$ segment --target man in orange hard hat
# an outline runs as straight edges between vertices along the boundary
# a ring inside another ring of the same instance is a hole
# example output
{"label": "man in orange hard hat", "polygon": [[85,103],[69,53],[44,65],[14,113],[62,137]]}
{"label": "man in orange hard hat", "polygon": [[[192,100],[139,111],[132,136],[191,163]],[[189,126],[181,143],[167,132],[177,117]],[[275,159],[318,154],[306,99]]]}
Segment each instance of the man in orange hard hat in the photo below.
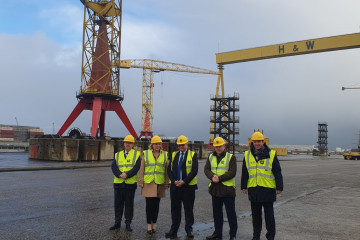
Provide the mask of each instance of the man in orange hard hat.
{"label": "man in orange hard hat", "polygon": [[171,210],[172,223],[170,231],[165,234],[165,237],[172,239],[177,238],[177,234],[181,221],[181,206],[183,203],[185,216],[185,229],[187,238],[194,238],[193,232],[194,216],[193,212],[195,197],[195,191],[197,188],[197,182],[198,162],[197,155],[195,152],[188,149],[188,139],[182,135],[177,138],[178,152],[173,152],[167,171],[171,183],[170,188]]}
{"label": "man in orange hard hat", "polygon": [[124,208],[125,206],[125,222],[126,226],[125,230],[130,232],[132,231],[131,224],[133,218],[134,206],[134,199],[135,193],[137,186],[137,174],[140,168],[140,152],[133,149],[135,142],[134,136],[129,135],[124,138],[124,150],[119,152],[115,153],[115,158],[112,163],[112,171],[114,175],[114,197],[115,219],[115,224],[109,229],[111,230],[120,229],[121,223]]}
{"label": "man in orange hard hat", "polygon": [[258,130],[252,134],[251,140],[250,151],[245,151],[242,168],[241,188],[243,193],[248,195],[251,204],[253,228],[253,240],[260,240],[260,236],[262,227],[262,208],[264,208],[266,226],[267,232],[265,237],[269,240],[274,240],[276,231],[275,228],[275,222],[273,206],[274,201],[276,201],[276,195],[281,193],[283,190],[283,179],[279,161],[274,150],[272,150],[266,145],[264,135]]}
{"label": "man in orange hard hat", "polygon": [[212,197],[212,204],[214,223],[215,230],[211,236],[206,237],[206,240],[218,240],[222,239],[223,225],[224,220],[223,215],[223,205],[225,205],[230,231],[230,240],[235,240],[238,226],[235,208],[235,198],[236,194],[235,183],[235,179],[237,168],[236,157],[232,154],[226,151],[226,143],[224,139],[220,137],[216,137],[213,142],[213,146],[215,147],[215,151],[209,155],[204,168],[204,173],[210,181],[209,185],[209,192]]}

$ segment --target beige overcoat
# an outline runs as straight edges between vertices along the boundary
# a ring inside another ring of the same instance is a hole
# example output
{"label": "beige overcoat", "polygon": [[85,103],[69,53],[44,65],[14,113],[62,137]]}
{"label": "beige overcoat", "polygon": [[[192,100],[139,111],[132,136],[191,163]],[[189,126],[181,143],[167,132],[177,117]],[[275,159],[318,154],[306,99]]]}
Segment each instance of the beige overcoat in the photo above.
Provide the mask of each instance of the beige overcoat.
{"label": "beige overcoat", "polygon": [[167,173],[168,161],[166,162],[165,169],[165,184],[157,184],[154,182],[148,183],[144,183],[145,162],[143,154],[142,153],[141,160],[141,164],[138,177],[138,184],[144,184],[144,186],[141,190],[141,195],[144,197],[155,197],[162,198],[166,196],[165,191],[167,188],[168,190],[169,182],[169,178]]}

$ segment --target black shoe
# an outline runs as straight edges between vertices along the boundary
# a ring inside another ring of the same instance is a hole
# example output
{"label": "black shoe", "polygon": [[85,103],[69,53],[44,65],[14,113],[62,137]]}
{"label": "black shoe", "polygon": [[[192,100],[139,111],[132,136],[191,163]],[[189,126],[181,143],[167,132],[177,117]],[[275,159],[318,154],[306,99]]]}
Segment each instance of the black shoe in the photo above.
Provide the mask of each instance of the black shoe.
{"label": "black shoe", "polygon": [[156,229],[152,229],[152,231],[151,229],[152,233],[156,233]]}
{"label": "black shoe", "polygon": [[258,237],[253,237],[252,240],[260,240],[260,238]]}
{"label": "black shoe", "polygon": [[133,230],[130,225],[131,224],[127,224],[125,230],[129,232],[132,232]]}
{"label": "black shoe", "polygon": [[237,238],[233,237],[230,237],[230,240],[235,240]]}
{"label": "black shoe", "polygon": [[118,229],[120,228],[121,224],[115,224],[109,228],[109,230],[113,230]]}
{"label": "black shoe", "polygon": [[211,234],[213,235],[206,237],[206,240],[222,240],[222,236],[220,236],[215,234]]}
{"label": "black shoe", "polygon": [[195,237],[194,236],[192,232],[187,232],[187,233],[186,237],[189,239],[190,237],[191,239]]}
{"label": "black shoe", "polygon": [[165,233],[165,238],[169,238],[172,239],[177,238],[177,233],[172,231],[168,231],[170,232]]}
{"label": "black shoe", "polygon": [[147,230],[147,234],[151,235],[153,232],[152,230]]}

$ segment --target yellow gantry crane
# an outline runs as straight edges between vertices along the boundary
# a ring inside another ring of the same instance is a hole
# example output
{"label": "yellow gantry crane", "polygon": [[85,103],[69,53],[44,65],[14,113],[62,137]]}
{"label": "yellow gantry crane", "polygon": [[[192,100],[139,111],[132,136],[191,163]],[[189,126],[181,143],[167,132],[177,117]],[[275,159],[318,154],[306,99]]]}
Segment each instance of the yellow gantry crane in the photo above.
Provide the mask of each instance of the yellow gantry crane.
{"label": "yellow gantry crane", "polygon": [[313,39],[301,41],[285,43],[253,48],[240,50],[221,53],[216,54],[216,63],[221,66],[228,64],[260,60],[266,59],[283,57],[307,54],[341,50],[356,48],[360,48],[360,33],[349,34],[336,36]]}
{"label": "yellow gantry crane", "polygon": [[[324,52],[357,48],[360,48],[360,33],[349,34],[343,35],[312,39],[300,41],[284,43],[260,47],[245,49],[220,53],[216,54],[216,62],[220,70],[224,65],[244,62],[262,60],[266,59],[275,58],[308,54]],[[360,89],[358,88],[347,88],[343,87],[342,90],[349,89]]]}
{"label": "yellow gantry crane", "polygon": [[120,60],[120,68],[138,68],[143,69],[142,92],[142,129],[139,137],[143,137],[147,138],[152,136],[153,112],[153,99],[154,77],[154,73],[162,71],[184,72],[191,73],[205,74],[214,75],[218,75],[218,80],[216,92],[216,96],[218,96],[219,86],[222,85],[222,95],[224,95],[224,91],[222,73],[222,69],[219,69],[219,72],[197,67],[181,64],[162,61],[146,59],[133,59],[129,60]]}

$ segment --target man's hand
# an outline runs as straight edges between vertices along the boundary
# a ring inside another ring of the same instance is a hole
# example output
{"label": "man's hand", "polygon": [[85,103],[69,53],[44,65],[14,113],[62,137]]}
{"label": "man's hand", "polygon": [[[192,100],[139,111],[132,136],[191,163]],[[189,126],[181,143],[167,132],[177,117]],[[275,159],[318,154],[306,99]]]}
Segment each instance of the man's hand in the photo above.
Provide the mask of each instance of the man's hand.
{"label": "man's hand", "polygon": [[175,181],[174,183],[176,187],[182,187],[184,185],[184,181],[182,180],[178,180],[180,181]]}
{"label": "man's hand", "polygon": [[248,194],[248,190],[246,189],[242,189],[243,194]]}
{"label": "man's hand", "polygon": [[140,182],[139,187],[143,188],[144,186],[145,185],[141,183]]}
{"label": "man's hand", "polygon": [[217,175],[213,175],[212,180],[212,182],[217,183],[219,182],[219,177]]}
{"label": "man's hand", "polygon": [[127,174],[123,172],[120,176],[122,179],[126,179],[127,178]]}
{"label": "man's hand", "polygon": [[276,194],[279,194],[283,191],[278,190],[276,190]]}

